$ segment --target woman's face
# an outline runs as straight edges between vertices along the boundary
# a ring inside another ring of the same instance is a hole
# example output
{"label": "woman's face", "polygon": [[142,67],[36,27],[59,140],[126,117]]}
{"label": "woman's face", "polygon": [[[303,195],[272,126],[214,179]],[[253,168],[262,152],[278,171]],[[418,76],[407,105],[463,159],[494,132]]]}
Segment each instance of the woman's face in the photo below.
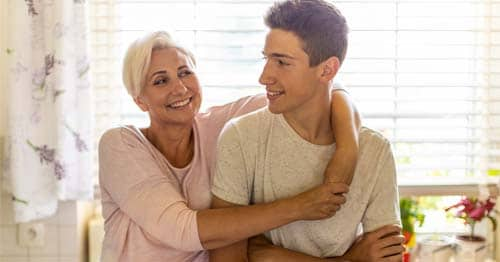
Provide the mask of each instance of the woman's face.
{"label": "woman's face", "polygon": [[201,102],[201,91],[199,82],[193,70],[193,65],[186,55],[175,48],[166,48],[153,51],[152,54],[149,70],[146,75],[145,84],[140,95],[134,100],[143,111],[148,112],[152,123],[155,122],[161,125],[191,125],[195,115],[198,113]]}

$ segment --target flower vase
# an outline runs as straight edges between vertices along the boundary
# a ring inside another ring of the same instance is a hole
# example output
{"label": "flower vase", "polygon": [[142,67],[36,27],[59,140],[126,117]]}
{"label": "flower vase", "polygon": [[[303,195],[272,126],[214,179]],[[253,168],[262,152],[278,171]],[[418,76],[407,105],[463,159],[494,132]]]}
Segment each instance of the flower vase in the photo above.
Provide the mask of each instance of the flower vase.
{"label": "flower vase", "polygon": [[416,254],[419,262],[448,262],[453,254],[453,244],[454,240],[452,238],[440,235],[434,235],[432,236],[426,237],[419,240]]}
{"label": "flower vase", "polygon": [[460,235],[455,237],[456,239],[456,253],[455,262],[484,262],[486,258],[487,250],[487,242],[485,238],[480,236]]}

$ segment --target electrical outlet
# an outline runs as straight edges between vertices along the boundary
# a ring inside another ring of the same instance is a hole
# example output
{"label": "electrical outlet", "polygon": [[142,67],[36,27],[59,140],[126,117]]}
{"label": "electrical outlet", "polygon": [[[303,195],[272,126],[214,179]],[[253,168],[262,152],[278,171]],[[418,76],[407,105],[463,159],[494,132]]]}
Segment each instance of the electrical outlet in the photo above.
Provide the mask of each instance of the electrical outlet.
{"label": "electrical outlet", "polygon": [[45,227],[43,223],[35,222],[30,223],[24,223],[18,224],[18,244],[23,247],[43,247],[45,242]]}

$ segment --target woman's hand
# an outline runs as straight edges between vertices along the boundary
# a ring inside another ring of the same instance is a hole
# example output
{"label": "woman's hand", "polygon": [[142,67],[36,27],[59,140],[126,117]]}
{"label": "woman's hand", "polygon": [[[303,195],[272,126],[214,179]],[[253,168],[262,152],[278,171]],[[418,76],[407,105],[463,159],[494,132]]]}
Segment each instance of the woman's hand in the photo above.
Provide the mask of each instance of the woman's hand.
{"label": "woman's hand", "polygon": [[339,210],[341,205],[346,202],[346,198],[342,195],[348,192],[349,188],[347,184],[339,183],[325,183],[323,184],[286,200],[292,206],[290,210],[294,216],[296,220],[317,220],[332,217]]}

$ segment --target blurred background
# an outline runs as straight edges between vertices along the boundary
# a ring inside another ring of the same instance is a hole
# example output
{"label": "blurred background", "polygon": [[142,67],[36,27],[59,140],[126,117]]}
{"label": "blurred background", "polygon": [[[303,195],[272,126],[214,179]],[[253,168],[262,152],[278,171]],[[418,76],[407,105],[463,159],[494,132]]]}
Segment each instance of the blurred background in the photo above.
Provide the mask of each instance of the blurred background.
{"label": "blurred background", "polygon": [[[420,237],[441,235],[448,236],[468,232],[469,227],[444,209],[458,202],[463,196],[496,199],[498,179],[500,175],[500,0],[340,0],[333,2],[346,17],[350,28],[347,57],[336,79],[351,94],[363,116],[364,125],[381,132],[392,142],[396,158],[401,198],[414,200],[426,220],[414,229]],[[136,106],[123,87],[121,80],[122,58],[129,43],[149,31],[166,30],[192,51],[197,59],[197,72],[203,87],[204,108],[232,101],[238,97],[264,92],[257,80],[263,65],[261,54],[266,32],[262,16],[273,1],[221,0],[86,0],[85,4],[92,98],[93,148],[105,130],[122,124],[147,125],[147,118]],[[2,191],[0,230],[0,261],[95,261],[102,227],[99,217],[99,194],[96,186],[95,201],[62,201],[55,216],[29,222],[23,227],[13,221],[12,195]],[[9,36],[18,25],[8,17],[15,0],[0,0],[1,56],[1,107],[9,103],[7,77],[11,72],[6,63]],[[500,259],[500,247],[490,224],[484,220],[477,223],[476,231],[487,238],[488,257]],[[0,111],[0,136],[8,133],[6,113],[3,107]],[[92,166],[87,168],[97,186],[97,162],[94,150]],[[42,241],[31,245],[29,234]],[[21,235],[28,232],[28,241],[23,243]],[[35,6],[41,2],[55,2],[64,0],[33,1]]]}

